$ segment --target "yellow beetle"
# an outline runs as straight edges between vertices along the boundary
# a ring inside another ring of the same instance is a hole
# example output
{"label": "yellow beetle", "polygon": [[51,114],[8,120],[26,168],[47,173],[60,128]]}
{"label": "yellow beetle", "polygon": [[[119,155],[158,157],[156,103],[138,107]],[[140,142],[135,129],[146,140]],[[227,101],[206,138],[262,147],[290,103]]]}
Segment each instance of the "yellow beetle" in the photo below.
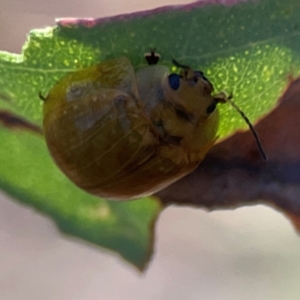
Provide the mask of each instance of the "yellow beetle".
{"label": "yellow beetle", "polygon": [[117,200],[137,198],[155,193],[193,171],[203,159],[216,140],[219,118],[217,103],[229,101],[223,92],[213,97],[213,86],[201,71],[194,71],[190,68],[173,61],[181,70],[181,74],[169,73],[169,67],[157,64],[159,56],[152,50],[146,57],[148,66],[135,71],[130,61],[124,57],[102,62],[70,74],[60,80],[50,91],[46,98],[41,97],[44,101],[44,129],[46,141],[51,155],[64,174],[79,187],[87,192],[104,198]]}

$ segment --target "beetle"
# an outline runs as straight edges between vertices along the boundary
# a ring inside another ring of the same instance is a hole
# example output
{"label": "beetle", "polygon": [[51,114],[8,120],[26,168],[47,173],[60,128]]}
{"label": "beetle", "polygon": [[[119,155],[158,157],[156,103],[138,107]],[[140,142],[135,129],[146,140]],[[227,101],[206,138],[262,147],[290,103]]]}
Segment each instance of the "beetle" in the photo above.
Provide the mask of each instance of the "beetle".
{"label": "beetle", "polygon": [[[219,123],[218,103],[230,102],[231,97],[223,93],[212,95],[214,89],[212,83],[207,79],[202,71],[196,71],[173,60],[174,64],[181,69],[180,73],[170,73],[169,67],[158,64],[159,56],[154,50],[145,55],[148,65],[135,71],[129,59],[122,57],[110,60],[70,73],[60,80],[50,91],[47,97],[40,96],[44,101],[43,113],[44,117],[43,124],[46,142],[51,155],[58,166],[67,177],[80,188],[91,194],[108,199],[121,200],[137,198],[152,194],[166,187],[195,170],[215,142]],[[246,117],[246,122],[252,126]],[[260,151],[265,155],[261,146]],[[260,146],[257,135],[255,137]]]}

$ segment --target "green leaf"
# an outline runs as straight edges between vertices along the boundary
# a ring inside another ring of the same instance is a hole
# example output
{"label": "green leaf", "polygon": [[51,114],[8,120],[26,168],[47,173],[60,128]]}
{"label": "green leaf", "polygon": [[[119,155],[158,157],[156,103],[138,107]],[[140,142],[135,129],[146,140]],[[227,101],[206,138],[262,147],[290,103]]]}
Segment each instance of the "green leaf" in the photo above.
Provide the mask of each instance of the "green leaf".
{"label": "green leaf", "polygon": [[[162,63],[174,68],[170,63],[173,58],[196,69],[202,69],[218,91],[225,90],[234,94],[234,100],[253,122],[271,110],[285,88],[290,75],[300,74],[300,27],[299,23],[300,5],[298,0],[263,0],[237,3],[233,5],[208,4],[201,2],[178,8],[167,8],[149,12],[101,20],[60,20],[57,27],[31,31],[22,55],[0,52],[0,112],[4,112],[5,118],[0,118],[7,128],[0,127],[0,187],[21,201],[31,205],[48,214],[56,221],[62,230],[116,251],[140,268],[144,266],[151,251],[152,239],[152,225],[161,208],[159,203],[153,198],[124,203],[107,202],[88,195],[72,185],[60,172],[50,159],[42,136],[37,134],[38,130],[14,131],[10,128],[23,128],[26,120],[35,128],[40,128],[42,123],[42,105],[38,97],[38,93],[46,94],[57,80],[69,72],[108,59],[124,55],[128,57],[136,69],[144,63],[143,53],[154,47],[162,56]],[[222,138],[237,129],[247,127],[238,114],[226,104],[220,107],[221,123],[219,134]],[[12,115],[24,118],[24,122],[20,125]]]}
{"label": "green leaf", "polygon": [[44,140],[39,136],[25,132],[13,132],[8,129],[1,128],[0,132],[1,148],[0,162],[1,170],[0,184],[1,188],[24,203],[29,204],[46,213],[54,219],[62,231],[75,235],[102,246],[116,251],[127,260],[135,265],[140,269],[144,268],[152,251],[153,237],[152,227],[161,208],[160,204],[152,198],[128,202],[117,202],[107,201],[89,195],[82,191],[67,180],[54,164],[48,154]]}

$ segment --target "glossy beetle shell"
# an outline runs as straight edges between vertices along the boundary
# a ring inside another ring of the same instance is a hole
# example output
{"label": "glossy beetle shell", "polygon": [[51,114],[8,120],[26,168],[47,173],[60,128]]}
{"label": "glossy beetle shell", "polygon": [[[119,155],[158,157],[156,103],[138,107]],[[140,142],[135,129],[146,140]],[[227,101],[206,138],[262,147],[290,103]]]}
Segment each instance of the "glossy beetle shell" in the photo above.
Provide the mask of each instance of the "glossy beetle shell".
{"label": "glossy beetle shell", "polygon": [[215,141],[219,118],[217,109],[207,114],[207,107],[215,101],[211,95],[212,84],[203,80],[196,82],[182,80],[178,89],[172,89],[169,82],[169,68],[161,65],[151,65],[135,72],[129,60],[125,56],[74,72],[61,79],[51,90],[44,102],[44,131],[49,151],[57,164],[66,176],[78,186],[91,194],[110,199],[130,199],[151,194],[160,190],[193,171],[202,160]]}

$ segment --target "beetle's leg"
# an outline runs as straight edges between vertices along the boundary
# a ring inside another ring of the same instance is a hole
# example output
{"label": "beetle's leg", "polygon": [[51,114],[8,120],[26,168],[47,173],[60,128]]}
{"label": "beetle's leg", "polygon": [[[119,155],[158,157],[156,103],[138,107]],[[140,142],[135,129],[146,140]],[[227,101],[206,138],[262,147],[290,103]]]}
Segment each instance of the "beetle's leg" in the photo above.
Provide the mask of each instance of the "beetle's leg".
{"label": "beetle's leg", "polygon": [[180,143],[182,139],[182,137],[172,136],[168,135],[164,127],[163,121],[160,119],[155,122],[154,123],[155,129],[158,134],[159,135],[161,140],[167,143],[176,145],[180,145]]}
{"label": "beetle's leg", "polygon": [[46,100],[46,97],[42,95],[42,94],[40,91],[38,95],[41,100],[44,101]]}
{"label": "beetle's leg", "polygon": [[150,49],[150,52],[145,54],[144,56],[148,63],[148,65],[156,65],[158,62],[161,56],[157,53],[156,52],[156,48],[152,48],[154,49]]}

